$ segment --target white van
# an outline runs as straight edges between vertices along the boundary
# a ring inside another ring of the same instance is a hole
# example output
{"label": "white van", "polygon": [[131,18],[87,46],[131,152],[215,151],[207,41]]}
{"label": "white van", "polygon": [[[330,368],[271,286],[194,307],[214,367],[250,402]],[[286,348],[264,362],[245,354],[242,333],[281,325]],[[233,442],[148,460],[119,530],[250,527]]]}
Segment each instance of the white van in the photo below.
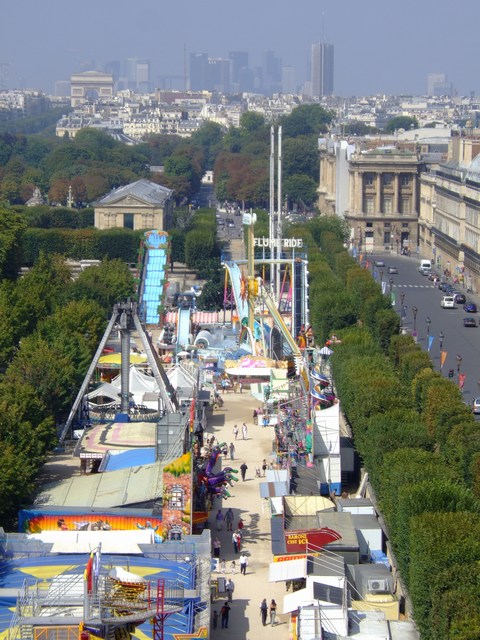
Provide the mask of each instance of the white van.
{"label": "white van", "polygon": [[422,259],[418,268],[418,271],[422,273],[427,272],[425,271],[430,271],[432,267],[432,264],[430,260],[426,259]]}

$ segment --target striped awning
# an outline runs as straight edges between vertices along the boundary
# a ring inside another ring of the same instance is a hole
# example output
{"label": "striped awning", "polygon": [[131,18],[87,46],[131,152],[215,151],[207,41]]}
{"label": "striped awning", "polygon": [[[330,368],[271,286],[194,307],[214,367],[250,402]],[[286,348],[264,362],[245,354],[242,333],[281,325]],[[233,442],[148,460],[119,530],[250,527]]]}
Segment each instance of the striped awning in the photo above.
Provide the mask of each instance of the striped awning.
{"label": "striped awning", "polygon": [[[219,322],[219,312],[196,311],[192,313],[192,322],[197,323],[201,325],[210,325],[215,324]],[[166,322],[171,323],[177,324],[178,318],[178,311],[171,311],[166,314]]]}
{"label": "striped awning", "polygon": [[199,312],[194,312],[192,316],[192,321],[201,325],[206,324],[215,324],[219,322],[219,316],[218,312],[211,312],[201,311]]}

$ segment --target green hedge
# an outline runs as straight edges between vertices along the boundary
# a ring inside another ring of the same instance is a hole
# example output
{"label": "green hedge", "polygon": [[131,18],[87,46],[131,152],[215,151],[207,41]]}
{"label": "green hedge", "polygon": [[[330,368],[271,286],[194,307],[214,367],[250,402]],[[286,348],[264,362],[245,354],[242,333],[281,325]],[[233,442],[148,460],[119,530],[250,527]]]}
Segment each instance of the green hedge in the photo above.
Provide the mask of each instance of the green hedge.
{"label": "green hedge", "polygon": [[25,231],[23,238],[24,264],[30,266],[36,263],[41,252],[48,254],[54,253],[63,255],[67,258],[74,260],[89,259],[119,259],[127,263],[137,263],[140,239],[142,236],[142,232],[123,229],[114,229],[101,231],[93,228],[83,229],[48,229],[30,228]]}

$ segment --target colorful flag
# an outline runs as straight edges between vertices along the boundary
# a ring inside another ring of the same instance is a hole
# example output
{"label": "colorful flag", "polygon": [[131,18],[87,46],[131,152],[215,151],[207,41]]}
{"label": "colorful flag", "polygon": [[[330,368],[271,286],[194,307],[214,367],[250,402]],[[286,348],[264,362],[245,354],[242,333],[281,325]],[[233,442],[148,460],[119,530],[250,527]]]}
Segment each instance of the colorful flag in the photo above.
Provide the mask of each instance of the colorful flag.
{"label": "colorful flag", "polygon": [[458,386],[460,390],[462,390],[464,386],[466,377],[466,374],[462,373],[458,375]]}
{"label": "colorful flag", "polygon": [[426,350],[430,351],[432,345],[434,340],[434,336],[429,336],[428,345],[428,349]]}
{"label": "colorful flag", "polygon": [[449,352],[443,351],[441,352],[440,361],[440,369],[442,369],[447,357],[447,353]]}

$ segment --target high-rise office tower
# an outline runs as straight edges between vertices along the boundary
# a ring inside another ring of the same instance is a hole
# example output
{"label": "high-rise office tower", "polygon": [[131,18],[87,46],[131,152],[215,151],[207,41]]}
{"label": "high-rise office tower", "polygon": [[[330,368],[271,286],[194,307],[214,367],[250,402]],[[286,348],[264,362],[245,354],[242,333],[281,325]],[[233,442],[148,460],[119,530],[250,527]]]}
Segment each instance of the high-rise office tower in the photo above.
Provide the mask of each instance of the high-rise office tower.
{"label": "high-rise office tower", "polygon": [[207,78],[208,72],[208,55],[205,53],[190,53],[189,58],[189,88],[191,91],[206,90],[208,82]]}
{"label": "high-rise office tower", "polygon": [[230,67],[231,71],[231,81],[232,85],[238,85],[240,80],[240,75],[243,68],[248,68],[249,62],[249,57],[248,52],[240,51],[234,52],[229,52],[229,58],[231,65]]}
{"label": "high-rise office tower", "polygon": [[440,73],[432,73],[427,75],[427,96],[453,96],[453,87],[452,83],[448,81],[446,74]]}
{"label": "high-rise office tower", "polygon": [[146,93],[150,91],[150,63],[148,60],[136,58],[128,58],[126,64],[126,74],[128,81],[129,88],[135,91],[138,91],[142,93]]}
{"label": "high-rise office tower", "polygon": [[334,66],[334,48],[332,44],[322,43],[313,44],[311,50],[311,78],[312,96],[317,97],[327,96],[333,94]]}
{"label": "high-rise office tower", "polygon": [[222,58],[209,58],[208,61],[207,84],[207,90],[216,91],[222,93],[230,93],[230,60]]}
{"label": "high-rise office tower", "polygon": [[272,51],[264,51],[263,78],[263,91],[268,95],[281,92],[282,88],[282,60]]}
{"label": "high-rise office tower", "polygon": [[295,70],[293,66],[282,66],[282,92],[285,94],[292,94],[296,92],[296,83]]}

